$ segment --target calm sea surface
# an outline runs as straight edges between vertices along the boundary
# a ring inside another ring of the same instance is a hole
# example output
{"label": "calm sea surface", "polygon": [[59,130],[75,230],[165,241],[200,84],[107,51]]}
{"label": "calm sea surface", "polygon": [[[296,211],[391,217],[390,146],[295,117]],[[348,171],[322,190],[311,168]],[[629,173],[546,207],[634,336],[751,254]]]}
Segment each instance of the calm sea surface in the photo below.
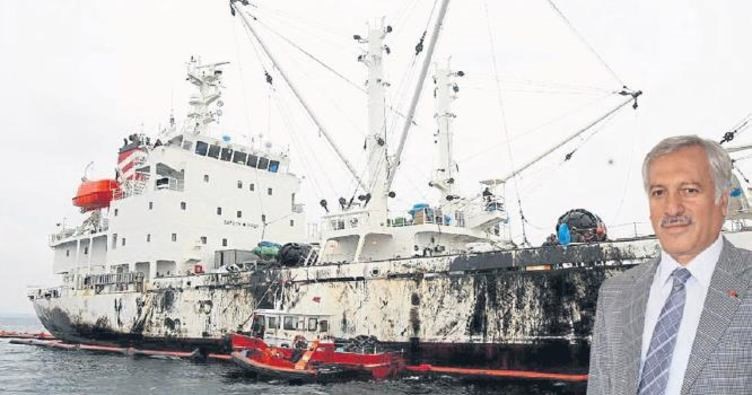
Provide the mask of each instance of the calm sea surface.
{"label": "calm sea surface", "polygon": [[[293,386],[279,383],[261,382],[245,375],[232,364],[218,363],[197,363],[193,362],[131,357],[76,351],[53,350],[30,346],[9,344],[7,339],[0,339],[0,393],[5,394],[204,394],[428,394],[559,394],[584,393],[584,385],[573,387],[566,384],[531,382],[508,382],[467,383],[449,378],[407,378],[384,382],[355,382],[342,384]],[[0,330],[38,331],[43,329],[34,316],[0,316]]]}

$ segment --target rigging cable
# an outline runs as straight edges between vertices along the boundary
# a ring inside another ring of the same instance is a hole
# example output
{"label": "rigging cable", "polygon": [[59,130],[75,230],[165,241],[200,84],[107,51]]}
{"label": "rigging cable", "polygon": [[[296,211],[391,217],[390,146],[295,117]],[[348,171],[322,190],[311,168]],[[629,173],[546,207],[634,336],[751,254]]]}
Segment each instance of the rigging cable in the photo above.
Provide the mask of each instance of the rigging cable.
{"label": "rigging cable", "polygon": [[528,137],[543,130],[546,127],[562,120],[573,114],[577,113],[592,105],[593,103],[602,101],[605,98],[613,94],[614,93],[608,93],[608,94],[597,97],[572,110],[567,111],[562,113],[548,121],[544,122],[529,129],[523,131],[517,134],[507,138],[507,140],[495,143],[471,154],[467,155],[457,161],[467,161],[493,150],[502,145],[508,145],[522,137]]}
{"label": "rigging cable", "polygon": [[[492,63],[497,91],[497,98],[499,105],[503,131],[507,140],[509,140],[509,134],[504,107],[503,98],[501,92],[501,82],[500,82],[494,42],[490,17],[488,10],[488,4],[484,0],[484,6],[490,43],[491,47]],[[525,226],[526,220],[522,206],[517,177],[513,177],[514,187],[516,194],[519,211],[520,215],[522,231],[522,245],[530,245],[530,244],[527,238]],[[511,144],[507,144],[507,148],[513,172],[515,168]]]}
{"label": "rigging cable", "polygon": [[362,92],[366,92],[362,87],[346,77],[330,66],[303,48],[296,44],[285,36],[273,29],[267,24],[260,20],[256,19],[254,20],[272,33],[287,43],[294,48],[299,51],[318,64],[356,89]]}
{"label": "rigging cable", "polygon": [[[296,137],[296,133],[294,131],[299,129],[292,124],[293,120],[286,102],[285,104],[280,97],[275,103],[283,121],[294,143],[298,148],[298,150],[306,168],[311,169],[316,168],[311,164],[319,162],[310,160],[305,148],[310,147],[310,146]],[[323,198],[325,194],[318,181],[316,176],[312,175],[311,178],[312,184],[317,193]],[[323,171],[324,179],[332,193],[336,194],[337,191],[330,178],[326,176],[327,172]]]}
{"label": "rigging cable", "polygon": [[574,34],[594,55],[609,72],[616,81],[623,86],[627,86],[623,82],[614,71],[596,51],[585,39],[578,31],[571,22],[560,10],[555,4],[552,0],[547,0],[549,4],[553,9],[564,21],[569,28]]}
{"label": "rigging cable", "polygon": [[[244,24],[243,25],[249,40],[250,41],[258,59],[265,59],[260,54],[258,48],[256,47],[255,40],[251,31],[249,27]],[[272,78],[270,74],[265,66],[263,66],[263,61],[261,61],[267,83],[272,84]],[[338,111],[345,113],[336,103],[327,96],[328,100],[333,103],[333,104]],[[260,23],[257,17],[253,15],[249,12],[246,13],[258,23]],[[343,118],[351,123],[353,123],[351,119],[347,116]],[[332,186],[331,188],[334,192],[337,189]],[[325,179],[332,185],[328,177]],[[355,129],[358,130],[358,126],[354,126]],[[319,134],[321,132],[319,129]]]}

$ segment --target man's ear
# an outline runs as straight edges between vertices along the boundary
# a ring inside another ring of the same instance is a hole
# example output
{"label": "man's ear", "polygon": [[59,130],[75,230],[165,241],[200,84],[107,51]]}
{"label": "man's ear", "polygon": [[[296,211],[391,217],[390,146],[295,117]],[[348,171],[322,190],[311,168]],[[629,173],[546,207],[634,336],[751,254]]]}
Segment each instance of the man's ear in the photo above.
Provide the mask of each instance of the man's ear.
{"label": "man's ear", "polygon": [[730,192],[731,191],[727,190],[721,196],[719,204],[721,207],[724,218],[728,215],[728,209]]}

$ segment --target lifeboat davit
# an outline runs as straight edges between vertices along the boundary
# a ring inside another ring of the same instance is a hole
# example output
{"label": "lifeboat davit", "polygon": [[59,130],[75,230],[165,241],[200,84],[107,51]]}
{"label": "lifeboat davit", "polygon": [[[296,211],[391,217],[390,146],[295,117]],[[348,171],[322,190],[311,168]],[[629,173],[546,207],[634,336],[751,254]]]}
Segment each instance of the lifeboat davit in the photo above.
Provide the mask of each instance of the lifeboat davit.
{"label": "lifeboat davit", "polygon": [[73,203],[76,207],[80,207],[83,212],[108,207],[113,199],[113,192],[118,189],[119,185],[115,179],[105,179],[93,181],[83,181],[77,191],[76,196],[72,199]]}

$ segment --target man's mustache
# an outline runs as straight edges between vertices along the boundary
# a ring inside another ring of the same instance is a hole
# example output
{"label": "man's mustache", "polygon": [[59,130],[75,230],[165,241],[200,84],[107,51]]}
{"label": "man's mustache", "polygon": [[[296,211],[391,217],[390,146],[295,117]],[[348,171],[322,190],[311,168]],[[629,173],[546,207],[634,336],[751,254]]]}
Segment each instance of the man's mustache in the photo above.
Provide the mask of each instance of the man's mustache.
{"label": "man's mustache", "polygon": [[684,215],[677,216],[670,216],[664,217],[661,221],[661,227],[685,226],[692,224],[692,218],[688,216]]}

